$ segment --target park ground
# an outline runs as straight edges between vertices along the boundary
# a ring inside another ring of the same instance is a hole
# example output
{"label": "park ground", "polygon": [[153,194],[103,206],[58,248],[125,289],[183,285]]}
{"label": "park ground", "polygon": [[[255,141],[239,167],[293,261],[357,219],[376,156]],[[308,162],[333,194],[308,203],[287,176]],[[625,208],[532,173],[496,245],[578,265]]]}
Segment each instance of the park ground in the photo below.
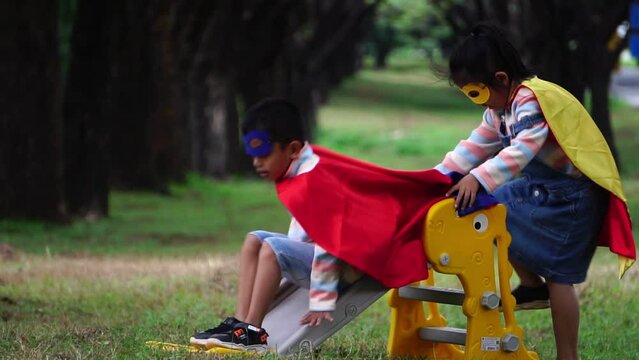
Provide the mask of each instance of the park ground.
{"label": "park ground", "polygon": [[[0,359],[188,358],[209,359],[208,354],[164,353],[145,347],[147,339],[186,343],[192,332],[210,327],[232,312],[236,287],[238,251],[245,233],[257,227],[286,232],[289,217],[276,198],[271,184],[254,179],[234,179],[215,181],[191,175],[185,183],[173,185],[170,196],[147,193],[115,192],[111,194],[111,218],[95,222],[78,221],[69,226],[27,221],[0,221]],[[403,169],[421,169],[431,167],[478,123],[481,112],[445,81],[433,77],[423,64],[396,62],[391,69],[384,71],[363,70],[356,78],[346,81],[320,110],[318,143],[346,154],[389,167]],[[623,280],[617,280],[616,258],[605,249],[600,249],[596,254],[586,282],[577,286],[582,309],[580,345],[582,359],[639,359],[639,266],[632,267]],[[382,298],[358,318],[322,345],[314,354],[314,358],[385,358],[390,309]],[[639,113],[622,101],[612,99],[612,119],[623,167],[623,178],[635,225],[639,216]],[[549,310],[517,312],[517,320],[525,329],[525,345],[545,359],[554,359],[554,345]],[[444,305],[442,311],[452,326],[465,326],[459,308]],[[457,279],[438,275],[437,281],[445,286],[458,287]]]}

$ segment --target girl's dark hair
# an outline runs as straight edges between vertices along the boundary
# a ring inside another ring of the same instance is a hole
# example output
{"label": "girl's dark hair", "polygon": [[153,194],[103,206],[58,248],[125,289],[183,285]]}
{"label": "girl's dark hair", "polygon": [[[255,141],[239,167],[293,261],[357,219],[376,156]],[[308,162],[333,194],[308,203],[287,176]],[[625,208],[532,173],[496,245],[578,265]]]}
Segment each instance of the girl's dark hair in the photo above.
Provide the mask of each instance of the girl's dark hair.
{"label": "girl's dark hair", "polygon": [[494,74],[499,71],[507,73],[511,80],[520,82],[535,75],[524,65],[518,52],[512,44],[507,40],[505,35],[497,26],[487,23],[479,23],[473,27],[471,34],[462,41],[454,50],[449,59],[449,80],[455,82],[481,82],[487,85],[496,85]]}
{"label": "girl's dark hair", "polygon": [[287,144],[293,141],[297,140],[302,142],[306,141],[303,119],[297,107],[291,102],[287,100],[278,98],[268,98],[262,100],[250,108],[246,113],[243,119],[241,128],[244,135],[253,130],[263,130],[269,133],[271,137],[271,141],[283,144]]}

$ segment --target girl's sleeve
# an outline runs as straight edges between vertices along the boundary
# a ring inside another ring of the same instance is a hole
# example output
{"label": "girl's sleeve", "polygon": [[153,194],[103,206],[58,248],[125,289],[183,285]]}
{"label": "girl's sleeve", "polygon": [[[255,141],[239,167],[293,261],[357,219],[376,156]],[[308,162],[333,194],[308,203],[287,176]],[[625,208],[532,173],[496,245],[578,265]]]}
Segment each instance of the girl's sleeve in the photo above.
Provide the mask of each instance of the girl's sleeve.
{"label": "girl's sleeve", "polygon": [[444,174],[455,172],[465,175],[484,162],[501,148],[501,143],[498,130],[495,126],[495,123],[490,111],[486,110],[483,116],[483,120],[479,127],[473,130],[467,140],[463,140],[457,145],[453,151],[447,153],[443,161],[434,168]]}
{"label": "girl's sleeve", "polygon": [[[470,172],[482,185],[488,192],[492,192],[500,186],[514,178],[539,152],[548,137],[549,131],[548,123],[544,120],[536,123],[530,127],[521,131],[511,140],[510,146],[505,147],[495,156],[482,164]],[[535,97],[532,93],[515,99],[513,108],[517,122],[521,122],[524,117],[532,117],[542,116],[541,109]]]}
{"label": "girl's sleeve", "polygon": [[315,244],[315,249],[311,272],[309,296],[309,311],[333,311],[335,310],[338,293],[338,288],[340,276],[341,261],[337,258],[327,252],[319,246]]}

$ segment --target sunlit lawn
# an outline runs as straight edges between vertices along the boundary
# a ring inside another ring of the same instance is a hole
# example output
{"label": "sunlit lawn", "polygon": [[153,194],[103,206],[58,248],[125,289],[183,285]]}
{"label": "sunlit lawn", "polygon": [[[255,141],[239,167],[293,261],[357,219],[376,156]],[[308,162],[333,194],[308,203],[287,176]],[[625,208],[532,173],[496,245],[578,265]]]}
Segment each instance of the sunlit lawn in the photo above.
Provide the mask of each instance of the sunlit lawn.
{"label": "sunlit lawn", "polygon": [[[185,343],[194,331],[206,328],[232,312],[235,292],[237,251],[246,232],[256,228],[286,231],[289,219],[285,210],[278,202],[270,184],[251,179],[236,179],[218,183],[192,175],[186,184],[174,186],[169,196],[144,193],[112,193],[112,218],[94,223],[79,221],[68,227],[32,222],[0,221],[0,275],[0,358],[34,359],[127,358],[211,358],[205,355],[161,353],[143,346],[146,339]],[[386,72],[364,71],[356,78],[345,82],[321,110],[318,143],[347,154],[389,167],[405,169],[419,169],[431,167],[478,123],[481,111],[466,100],[444,80],[432,76],[425,65],[401,64]],[[639,297],[639,271],[635,266],[622,282],[616,279],[615,258],[605,249],[596,254],[587,282],[578,287],[582,304],[581,347],[583,359],[639,359]],[[319,358],[385,358],[389,311],[385,301],[379,301],[359,318],[324,344],[315,355]],[[624,166],[624,181],[636,224],[639,206],[639,112],[614,101],[613,118],[618,146]],[[554,347],[549,311],[517,312],[517,319],[526,331],[525,346],[539,352],[541,359],[554,359]],[[459,308],[444,306],[442,310],[453,326],[465,326]],[[446,286],[458,286],[455,279],[438,277]]]}

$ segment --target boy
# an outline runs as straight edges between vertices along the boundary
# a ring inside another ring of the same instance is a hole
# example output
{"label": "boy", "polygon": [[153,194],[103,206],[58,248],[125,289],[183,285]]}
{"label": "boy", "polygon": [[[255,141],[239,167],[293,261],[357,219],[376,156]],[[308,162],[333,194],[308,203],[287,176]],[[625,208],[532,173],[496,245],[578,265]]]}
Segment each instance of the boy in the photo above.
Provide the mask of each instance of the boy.
{"label": "boy", "polygon": [[[266,350],[268,333],[260,326],[277,292],[282,277],[300,286],[309,288],[309,311],[299,322],[304,325],[319,326],[324,320],[333,321],[331,314],[335,307],[339,286],[348,285],[361,277],[360,273],[314,244],[297,221],[292,217],[288,235],[258,230],[247,234],[241,251],[239,281],[236,310],[234,316],[228,317],[218,326],[193,335],[190,340],[191,344],[208,347],[223,347],[235,349],[262,351]],[[280,99],[265,99],[247,111],[242,123],[243,140],[247,154],[253,158],[253,165],[257,173],[263,178],[273,182],[303,174],[313,169],[320,160],[306,140],[302,119],[296,107],[290,102]]]}

